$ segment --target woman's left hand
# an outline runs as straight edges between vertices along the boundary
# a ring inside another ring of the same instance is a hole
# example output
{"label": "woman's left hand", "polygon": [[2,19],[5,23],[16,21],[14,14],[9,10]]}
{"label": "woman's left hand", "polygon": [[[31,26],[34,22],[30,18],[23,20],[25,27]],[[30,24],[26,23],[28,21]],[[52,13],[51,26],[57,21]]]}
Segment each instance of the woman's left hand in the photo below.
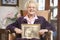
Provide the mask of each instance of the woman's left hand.
{"label": "woman's left hand", "polygon": [[46,32],[48,32],[48,30],[46,29],[41,29],[39,32],[40,35],[42,35]]}

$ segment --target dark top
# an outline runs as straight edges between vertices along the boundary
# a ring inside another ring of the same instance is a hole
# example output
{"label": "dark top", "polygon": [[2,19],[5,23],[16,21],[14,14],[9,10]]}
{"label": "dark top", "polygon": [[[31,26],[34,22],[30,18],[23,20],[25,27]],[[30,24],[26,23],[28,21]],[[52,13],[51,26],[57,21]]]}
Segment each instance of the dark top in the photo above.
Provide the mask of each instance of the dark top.
{"label": "dark top", "polygon": [[[35,20],[34,24],[41,24],[41,29],[45,29],[52,30],[54,32],[55,30],[56,32],[55,27],[45,20],[45,18],[41,16],[36,16],[39,18]],[[20,18],[16,20],[17,21],[13,23],[9,25],[8,25],[6,29],[9,30],[11,30],[11,32],[15,32],[14,29],[15,27],[16,29],[16,27],[21,29],[21,24],[27,24],[27,20],[25,19],[23,18],[25,17],[20,17]],[[17,37],[21,37],[21,33],[19,36],[17,33]]]}

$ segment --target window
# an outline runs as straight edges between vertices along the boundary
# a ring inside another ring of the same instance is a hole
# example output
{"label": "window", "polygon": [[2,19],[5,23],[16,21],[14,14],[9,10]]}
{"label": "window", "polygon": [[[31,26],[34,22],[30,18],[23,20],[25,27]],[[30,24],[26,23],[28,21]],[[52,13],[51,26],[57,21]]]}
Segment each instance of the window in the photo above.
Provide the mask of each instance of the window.
{"label": "window", "polygon": [[38,10],[45,10],[45,0],[40,0],[38,1],[39,3]]}
{"label": "window", "polygon": [[52,15],[51,13],[51,19],[58,19],[56,18],[57,16],[58,10],[57,5],[58,7],[58,0],[50,0],[50,5],[52,12],[51,10]]}

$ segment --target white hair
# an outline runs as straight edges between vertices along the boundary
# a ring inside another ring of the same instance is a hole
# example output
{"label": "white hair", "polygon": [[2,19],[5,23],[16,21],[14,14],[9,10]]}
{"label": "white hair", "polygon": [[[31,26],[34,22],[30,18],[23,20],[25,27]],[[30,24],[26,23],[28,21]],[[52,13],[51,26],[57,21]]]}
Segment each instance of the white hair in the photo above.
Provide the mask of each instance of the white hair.
{"label": "white hair", "polygon": [[37,9],[38,7],[38,3],[37,2],[33,0],[30,0],[26,2],[25,7],[26,9],[30,3],[34,3],[36,6]]}

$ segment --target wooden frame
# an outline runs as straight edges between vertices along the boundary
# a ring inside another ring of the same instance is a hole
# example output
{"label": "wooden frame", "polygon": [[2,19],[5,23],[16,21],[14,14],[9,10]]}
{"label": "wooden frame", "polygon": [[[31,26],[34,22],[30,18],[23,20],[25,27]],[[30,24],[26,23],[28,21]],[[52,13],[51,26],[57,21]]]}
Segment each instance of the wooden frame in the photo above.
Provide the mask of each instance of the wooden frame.
{"label": "wooden frame", "polygon": [[1,0],[1,5],[4,6],[18,6],[19,4],[19,0]]}
{"label": "wooden frame", "polygon": [[40,39],[39,35],[38,31],[39,33],[40,28],[40,24],[21,24],[22,28],[22,32],[23,30],[22,34],[22,38],[32,39],[33,38]]}

